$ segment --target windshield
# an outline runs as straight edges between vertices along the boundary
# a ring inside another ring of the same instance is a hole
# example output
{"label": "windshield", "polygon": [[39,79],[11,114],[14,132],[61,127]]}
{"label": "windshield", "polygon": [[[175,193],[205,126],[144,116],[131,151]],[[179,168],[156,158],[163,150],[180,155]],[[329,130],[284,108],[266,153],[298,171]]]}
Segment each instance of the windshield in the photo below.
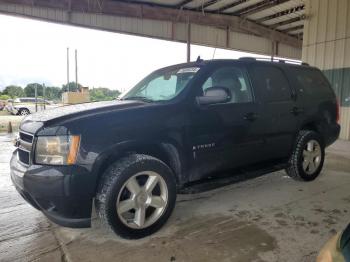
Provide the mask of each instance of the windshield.
{"label": "windshield", "polygon": [[169,100],[177,96],[185,87],[188,83],[199,70],[199,67],[183,67],[181,68],[170,68],[157,71],[151,74],[143,80],[123,96],[120,98],[123,100],[142,100],[147,102],[164,101]]}

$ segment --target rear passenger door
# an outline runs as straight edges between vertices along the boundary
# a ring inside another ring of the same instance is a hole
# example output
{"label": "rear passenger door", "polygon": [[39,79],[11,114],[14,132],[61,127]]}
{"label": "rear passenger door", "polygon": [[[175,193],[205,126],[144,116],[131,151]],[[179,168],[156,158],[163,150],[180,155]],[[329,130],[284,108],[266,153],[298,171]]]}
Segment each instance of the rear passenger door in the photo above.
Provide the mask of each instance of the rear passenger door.
{"label": "rear passenger door", "polygon": [[259,131],[264,134],[264,143],[263,154],[260,160],[270,160],[289,157],[294,143],[296,131],[297,132],[300,120],[300,116],[303,112],[301,107],[297,103],[295,99],[295,94],[291,87],[289,82],[282,68],[268,64],[255,64],[250,66],[249,70],[259,107],[259,114],[264,125],[257,127],[263,129]]}

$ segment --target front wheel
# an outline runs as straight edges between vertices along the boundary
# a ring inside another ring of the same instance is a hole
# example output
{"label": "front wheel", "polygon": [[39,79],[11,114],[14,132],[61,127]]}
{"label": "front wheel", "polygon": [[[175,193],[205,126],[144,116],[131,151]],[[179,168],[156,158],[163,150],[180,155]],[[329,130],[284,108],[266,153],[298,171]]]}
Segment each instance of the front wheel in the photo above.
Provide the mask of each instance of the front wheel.
{"label": "front wheel", "polygon": [[124,238],[133,239],[141,238],[149,235],[155,232],[163,226],[171,214],[175,204],[176,196],[176,181],[169,167],[161,161],[153,157],[139,154],[135,154],[124,158],[111,165],[104,174],[101,181],[96,198],[96,206],[97,212],[101,219],[117,234]]}
{"label": "front wheel", "polygon": [[307,130],[302,130],[299,134],[297,139],[295,148],[290,159],[290,166],[286,170],[287,174],[291,177],[297,180],[310,181],[315,179],[320,173],[322,169],[325,155],[324,146],[323,142],[319,134],[313,131]]}

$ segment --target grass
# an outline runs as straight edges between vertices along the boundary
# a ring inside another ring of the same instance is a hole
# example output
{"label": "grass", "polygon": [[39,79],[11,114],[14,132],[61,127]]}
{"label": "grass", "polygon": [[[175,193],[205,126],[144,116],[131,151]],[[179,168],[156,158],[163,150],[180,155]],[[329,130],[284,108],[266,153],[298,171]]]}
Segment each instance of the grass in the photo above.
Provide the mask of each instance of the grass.
{"label": "grass", "polygon": [[0,116],[11,115],[10,113],[5,110],[1,110],[3,111],[0,111]]}

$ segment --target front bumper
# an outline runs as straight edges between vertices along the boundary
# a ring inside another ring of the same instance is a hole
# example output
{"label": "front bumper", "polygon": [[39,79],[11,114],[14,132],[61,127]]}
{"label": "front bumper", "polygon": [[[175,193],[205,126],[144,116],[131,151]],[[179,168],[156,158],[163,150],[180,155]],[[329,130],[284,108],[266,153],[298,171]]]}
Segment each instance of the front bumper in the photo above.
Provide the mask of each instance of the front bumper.
{"label": "front bumper", "polygon": [[75,169],[71,166],[47,166],[37,165],[25,166],[17,160],[17,149],[13,154],[10,162],[11,170],[11,179],[16,189],[29,204],[41,211],[53,222],[62,226],[76,228],[91,227],[92,196],[83,192],[81,188],[77,188],[77,182],[72,183],[72,174]]}

